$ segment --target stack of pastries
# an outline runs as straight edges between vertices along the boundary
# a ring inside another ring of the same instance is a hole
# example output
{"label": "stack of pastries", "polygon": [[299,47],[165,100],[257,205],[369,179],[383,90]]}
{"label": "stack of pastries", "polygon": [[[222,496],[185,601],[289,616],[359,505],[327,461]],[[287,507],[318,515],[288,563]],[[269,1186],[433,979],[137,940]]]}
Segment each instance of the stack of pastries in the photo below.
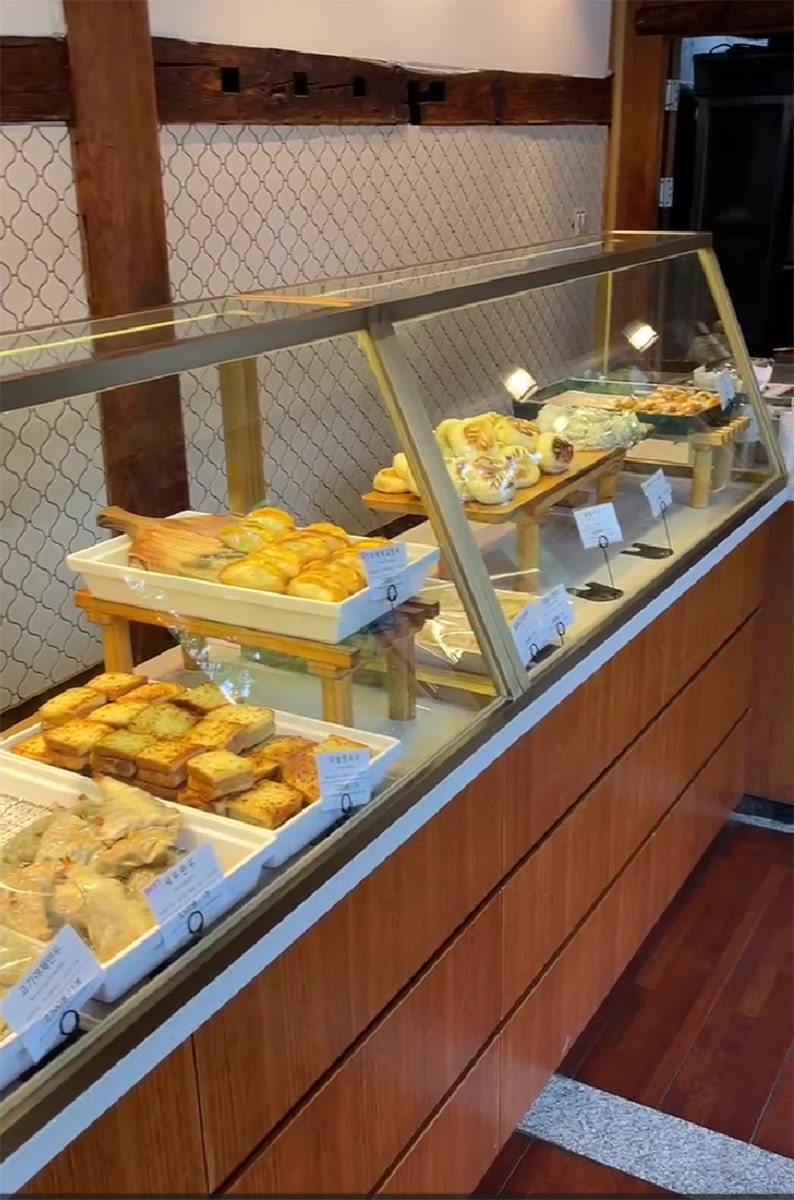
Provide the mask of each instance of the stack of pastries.
{"label": "stack of pastries", "polygon": [[[572,462],[574,448],[568,439],[554,432],[545,433],[532,421],[491,412],[463,420],[445,419],[433,432],[458,496],[464,501],[474,501],[488,505],[506,504],[514,498],[516,491],[534,486],[543,474],[558,474],[566,471]],[[385,493],[420,493],[404,454],[396,454],[391,467],[378,472],[374,480],[375,490]]]}
{"label": "stack of pastries", "polygon": [[366,748],[362,744],[334,735],[320,742],[301,736],[276,734],[273,709],[247,704],[230,704],[219,688],[209,682],[190,689],[171,682],[148,683],[141,675],[113,672],[97,676],[84,687],[67,690],[40,706],[41,732],[13,746],[12,753],[31,760],[89,775],[94,773],[136,785],[161,798],[273,830],[320,797],[315,753]]}
{"label": "stack of pastries", "polygon": [[233,586],[334,603],[340,603],[366,587],[366,577],[359,552],[389,544],[384,538],[353,539],[339,526],[328,523],[317,523],[304,528],[297,528],[293,516],[279,509],[267,507],[255,510],[220,532],[221,540],[228,549],[240,552],[244,556],[221,569],[218,581]]}

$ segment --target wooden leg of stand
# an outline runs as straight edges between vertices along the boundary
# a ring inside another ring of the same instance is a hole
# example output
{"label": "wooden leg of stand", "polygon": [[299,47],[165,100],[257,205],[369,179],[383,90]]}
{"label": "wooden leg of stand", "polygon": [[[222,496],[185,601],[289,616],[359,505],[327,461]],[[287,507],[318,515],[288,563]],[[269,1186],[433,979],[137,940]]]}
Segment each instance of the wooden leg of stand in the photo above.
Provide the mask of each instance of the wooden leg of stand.
{"label": "wooden leg of stand", "polygon": [[693,450],[694,457],[693,476],[691,495],[691,505],[696,508],[703,508],[708,506],[711,487],[712,461],[712,446],[695,446]]}
{"label": "wooden leg of stand", "polygon": [[735,442],[729,441],[714,449],[714,489],[726,487],[730,482],[734,460]]}
{"label": "wooden leg of stand", "polygon": [[517,556],[517,574],[514,590],[527,592],[532,591],[536,583],[534,573],[539,569],[540,549],[540,521],[535,518],[518,515],[516,522]]}
{"label": "wooden leg of stand", "polygon": [[596,483],[596,498],[598,503],[603,503],[613,500],[615,496],[617,484],[618,472],[609,472],[600,476]]}
{"label": "wooden leg of stand", "polygon": [[396,627],[382,637],[386,666],[386,680],[389,716],[391,720],[402,721],[415,720],[417,691],[415,649],[415,631],[409,621],[398,618]]}
{"label": "wooden leg of stand", "polygon": [[341,672],[337,673],[320,674],[322,693],[322,703],[323,719],[331,723],[348,726],[353,725],[352,676],[350,672]]}
{"label": "wooden leg of stand", "polygon": [[104,659],[106,670],[113,672],[131,672],[134,664],[130,626],[129,622],[120,618],[104,618],[100,621],[102,637]]}

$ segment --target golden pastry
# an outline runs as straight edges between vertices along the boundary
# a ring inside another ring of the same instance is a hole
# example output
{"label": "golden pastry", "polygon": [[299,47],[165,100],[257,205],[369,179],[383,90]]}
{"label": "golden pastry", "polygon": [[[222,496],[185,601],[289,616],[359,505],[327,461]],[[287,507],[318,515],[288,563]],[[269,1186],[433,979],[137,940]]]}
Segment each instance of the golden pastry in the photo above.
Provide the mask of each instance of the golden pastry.
{"label": "golden pastry", "polygon": [[272,542],[275,535],[272,531],[264,527],[242,522],[221,531],[220,538],[224,545],[231,549],[238,550],[245,553],[250,553],[262,549]]}
{"label": "golden pastry", "polygon": [[253,510],[245,518],[245,523],[253,524],[271,532],[275,535],[283,534],[295,527],[295,520],[291,515],[277,508],[271,507],[264,507]]}
{"label": "golden pastry", "polygon": [[540,470],[545,474],[556,474],[565,472],[569,467],[574,455],[574,446],[568,439],[556,433],[549,432],[540,434],[537,444],[537,453],[541,456],[539,462]]}
{"label": "golden pastry", "polygon": [[251,560],[274,568],[283,575],[287,581],[297,576],[303,568],[304,563],[299,554],[292,550],[274,543],[267,549],[257,554],[251,556]]}
{"label": "golden pastry", "polygon": [[323,575],[339,581],[346,589],[349,595],[359,591],[364,586],[365,580],[361,572],[356,571],[353,567],[344,562],[338,561],[322,563],[322,571]]}
{"label": "golden pastry", "polygon": [[511,416],[501,416],[493,423],[492,430],[496,442],[504,446],[519,446],[531,451],[535,451],[540,433],[539,427],[533,422]]}
{"label": "golden pastry", "polygon": [[277,540],[276,547],[282,549],[294,551],[299,557],[303,564],[320,560],[328,556],[328,551],[323,540],[306,532],[294,531],[293,533]]}
{"label": "golden pastry", "polygon": [[396,494],[403,493],[407,490],[405,482],[397,473],[393,468],[386,468],[377,472],[373,481],[374,490],[378,491],[385,494]]}
{"label": "golden pastry", "polygon": [[219,578],[221,583],[236,587],[283,594],[286,590],[286,583],[284,574],[275,566],[251,559],[247,559],[240,562],[231,564],[223,569]]}
{"label": "golden pastry", "polygon": [[450,430],[448,439],[451,450],[458,456],[465,456],[486,454],[495,449],[496,443],[492,430],[490,418],[483,417],[461,421],[457,427]]}
{"label": "golden pastry", "polygon": [[342,583],[332,577],[316,572],[306,572],[290,582],[287,589],[287,594],[296,597],[333,603],[342,603],[348,596],[348,592]]}

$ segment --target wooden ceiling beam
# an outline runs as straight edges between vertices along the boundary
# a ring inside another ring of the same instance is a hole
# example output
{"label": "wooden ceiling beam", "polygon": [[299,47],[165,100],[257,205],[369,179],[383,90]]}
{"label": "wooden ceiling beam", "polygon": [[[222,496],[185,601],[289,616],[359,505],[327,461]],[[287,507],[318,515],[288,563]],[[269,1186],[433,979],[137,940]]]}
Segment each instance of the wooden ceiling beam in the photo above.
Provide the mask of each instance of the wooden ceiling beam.
{"label": "wooden ceiling beam", "polygon": [[765,37],[773,34],[794,32],[794,4],[789,0],[642,0],[636,15],[636,32],[641,35],[657,35],[691,37],[708,36],[734,36]]}
{"label": "wooden ceiling beam", "polygon": [[68,54],[65,40],[43,37],[1,37],[0,42],[0,112],[3,123],[32,123],[54,121],[70,121],[73,115]]}

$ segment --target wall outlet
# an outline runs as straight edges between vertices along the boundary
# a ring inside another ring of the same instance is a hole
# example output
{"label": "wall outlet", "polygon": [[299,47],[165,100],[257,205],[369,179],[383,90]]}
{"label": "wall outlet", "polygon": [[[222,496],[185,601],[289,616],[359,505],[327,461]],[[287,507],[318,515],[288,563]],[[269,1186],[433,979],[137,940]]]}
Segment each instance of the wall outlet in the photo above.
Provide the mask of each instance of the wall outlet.
{"label": "wall outlet", "polygon": [[587,211],[583,209],[574,210],[571,224],[572,230],[575,235],[584,234],[587,230]]}

